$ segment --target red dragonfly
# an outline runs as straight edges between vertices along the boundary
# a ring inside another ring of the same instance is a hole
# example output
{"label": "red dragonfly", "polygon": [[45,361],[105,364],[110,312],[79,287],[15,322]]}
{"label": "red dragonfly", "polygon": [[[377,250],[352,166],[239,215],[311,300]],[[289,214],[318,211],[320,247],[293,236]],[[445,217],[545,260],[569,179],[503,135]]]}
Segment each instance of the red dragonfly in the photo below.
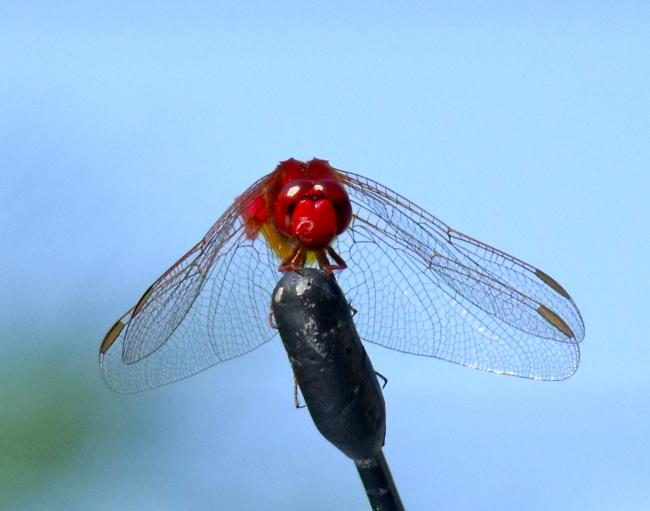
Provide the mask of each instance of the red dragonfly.
{"label": "red dragonfly", "polygon": [[131,393],[167,384],[248,352],[270,340],[275,334],[268,320],[270,298],[280,272],[318,264],[325,271],[339,270],[337,279],[357,311],[355,322],[362,339],[399,351],[437,358],[478,369],[540,380],[562,380],[574,374],[579,362],[579,343],[584,337],[584,323],[574,301],[558,282],[539,269],[453,229],[397,193],[365,177],[331,167],[327,161],[316,159],[306,162],[291,159],[280,163],[275,170],[256,182],[225,211],[204,237],[149,287],[139,301],[116,322],[103,339],[100,349],[101,376],[115,391]]}

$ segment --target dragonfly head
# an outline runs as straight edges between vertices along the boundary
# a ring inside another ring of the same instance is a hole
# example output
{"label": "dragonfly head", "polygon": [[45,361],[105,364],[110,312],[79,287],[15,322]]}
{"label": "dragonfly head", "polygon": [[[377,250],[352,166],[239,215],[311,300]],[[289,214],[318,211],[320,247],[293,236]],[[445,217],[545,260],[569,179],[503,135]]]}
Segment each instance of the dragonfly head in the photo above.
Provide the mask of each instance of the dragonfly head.
{"label": "dragonfly head", "polygon": [[334,170],[326,160],[313,159],[307,163],[291,159],[280,163],[276,169],[278,177],[278,191],[273,200],[273,217],[276,227],[286,235],[296,238],[306,248],[315,250],[325,248],[335,236],[345,231],[351,221],[352,210],[348,194],[338,181]]}

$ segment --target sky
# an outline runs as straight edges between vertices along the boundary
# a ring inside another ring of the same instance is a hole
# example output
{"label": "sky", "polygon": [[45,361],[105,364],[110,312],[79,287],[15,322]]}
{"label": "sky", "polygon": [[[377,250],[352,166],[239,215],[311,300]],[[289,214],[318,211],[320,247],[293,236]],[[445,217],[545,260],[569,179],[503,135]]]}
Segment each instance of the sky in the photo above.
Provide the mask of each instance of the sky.
{"label": "sky", "polygon": [[278,338],[249,354],[172,385],[128,397],[111,392],[98,375],[97,349],[107,329],[169,265],[190,248],[242,191],[285,158],[326,158],[336,167],[365,175],[395,190],[458,229],[542,268],[565,286],[581,310],[586,327],[578,373],[564,382],[537,382],[484,373],[434,359],[410,356],[369,345],[374,367],[390,380],[384,392],[388,416],[385,452],[407,509],[639,510],[650,507],[650,448],[649,237],[650,9],[645,2],[456,2],[371,2],[317,4],[301,2],[137,2],[7,3],[0,5],[0,401],[0,509],[133,510],[367,509],[367,504],[353,464],[318,434],[306,411],[293,409],[292,374]]}

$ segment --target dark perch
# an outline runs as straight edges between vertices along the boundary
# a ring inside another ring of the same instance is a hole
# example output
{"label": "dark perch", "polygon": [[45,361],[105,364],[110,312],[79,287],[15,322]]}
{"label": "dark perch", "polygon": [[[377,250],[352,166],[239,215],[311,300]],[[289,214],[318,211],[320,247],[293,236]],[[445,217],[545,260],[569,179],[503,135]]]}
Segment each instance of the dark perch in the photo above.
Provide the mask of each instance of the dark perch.
{"label": "dark perch", "polygon": [[299,271],[286,273],[275,288],[272,301],[272,308],[276,323],[306,405],[315,424],[321,434],[355,462],[372,508],[376,511],[399,511],[404,510],[382,451],[386,428],[384,400],[375,372],[356,331],[349,304],[333,276],[313,268],[306,268]]}

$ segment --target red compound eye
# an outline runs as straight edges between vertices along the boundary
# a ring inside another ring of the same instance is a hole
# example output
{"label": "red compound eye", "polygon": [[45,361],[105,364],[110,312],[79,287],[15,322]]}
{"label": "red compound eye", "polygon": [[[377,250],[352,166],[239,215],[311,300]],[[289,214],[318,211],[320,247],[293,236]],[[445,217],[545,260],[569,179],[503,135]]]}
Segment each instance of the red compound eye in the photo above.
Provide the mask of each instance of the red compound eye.
{"label": "red compound eye", "polygon": [[349,198],[343,187],[337,182],[330,178],[315,181],[303,178],[294,180],[285,184],[274,201],[274,220],[276,225],[285,235],[297,237],[303,245],[309,248],[318,249],[327,246],[334,236],[343,232],[349,225],[352,214]]}
{"label": "red compound eye", "polygon": [[347,193],[341,184],[334,180],[329,178],[320,180],[314,185],[313,190],[318,192],[322,196],[330,201],[336,214],[336,229],[335,234],[341,234],[349,226],[352,216],[352,207]]}
{"label": "red compound eye", "polygon": [[286,235],[291,236],[294,234],[291,227],[292,221],[292,216],[295,208],[299,201],[311,190],[313,183],[306,179],[296,179],[287,183],[280,191],[274,201],[274,218],[276,226]]}

